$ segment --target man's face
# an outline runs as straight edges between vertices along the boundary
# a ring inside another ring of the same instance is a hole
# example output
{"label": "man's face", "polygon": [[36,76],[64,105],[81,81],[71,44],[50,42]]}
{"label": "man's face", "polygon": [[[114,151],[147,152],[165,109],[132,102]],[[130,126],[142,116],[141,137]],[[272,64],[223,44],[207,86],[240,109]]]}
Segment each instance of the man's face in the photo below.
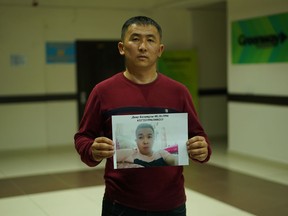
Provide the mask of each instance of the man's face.
{"label": "man's face", "polygon": [[156,27],[152,25],[140,25],[132,24],[127,30],[123,41],[118,44],[120,54],[125,56],[126,62],[127,67],[147,67],[156,66],[157,60],[161,55],[165,46],[161,42],[160,36],[158,32]]}
{"label": "man's face", "polygon": [[141,128],[137,130],[136,135],[136,141],[138,148],[141,154],[148,155],[148,156],[152,153],[152,149],[154,141],[154,133],[152,129],[150,128]]}

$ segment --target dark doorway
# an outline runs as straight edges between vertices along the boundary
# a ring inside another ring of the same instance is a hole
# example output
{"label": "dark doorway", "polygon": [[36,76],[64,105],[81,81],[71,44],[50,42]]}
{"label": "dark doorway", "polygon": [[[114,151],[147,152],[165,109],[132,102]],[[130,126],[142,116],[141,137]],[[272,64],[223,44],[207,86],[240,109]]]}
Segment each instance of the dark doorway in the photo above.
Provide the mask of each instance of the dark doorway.
{"label": "dark doorway", "polygon": [[77,84],[78,118],[79,123],[81,121],[85,107],[86,101],[91,91],[96,84],[104,80],[121,71],[124,71],[124,58],[119,54],[118,47],[118,41],[97,41],[78,40],[76,43],[77,79]]}

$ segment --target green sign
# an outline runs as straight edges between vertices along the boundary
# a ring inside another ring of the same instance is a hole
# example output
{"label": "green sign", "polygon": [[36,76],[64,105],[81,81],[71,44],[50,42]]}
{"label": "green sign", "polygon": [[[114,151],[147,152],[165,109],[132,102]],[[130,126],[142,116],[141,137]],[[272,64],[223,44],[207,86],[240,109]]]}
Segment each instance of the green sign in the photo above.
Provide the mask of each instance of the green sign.
{"label": "green sign", "polygon": [[275,15],[262,17],[251,19],[236,21],[232,23],[232,63],[263,63],[284,62],[288,62],[288,13],[284,13]]}
{"label": "green sign", "polygon": [[158,71],[185,85],[189,90],[192,96],[195,107],[197,108],[198,104],[198,79],[197,74],[198,70],[197,63],[197,54],[195,50],[182,50],[180,51],[164,51],[164,52],[158,62]]}

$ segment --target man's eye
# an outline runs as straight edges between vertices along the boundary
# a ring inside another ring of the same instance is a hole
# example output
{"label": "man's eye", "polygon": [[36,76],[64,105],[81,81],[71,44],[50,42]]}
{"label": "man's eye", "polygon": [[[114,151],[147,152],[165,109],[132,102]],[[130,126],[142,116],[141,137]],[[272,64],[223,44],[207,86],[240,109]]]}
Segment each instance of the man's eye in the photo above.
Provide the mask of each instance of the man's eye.
{"label": "man's eye", "polygon": [[136,38],[132,38],[132,41],[139,41],[139,38],[135,37]]}

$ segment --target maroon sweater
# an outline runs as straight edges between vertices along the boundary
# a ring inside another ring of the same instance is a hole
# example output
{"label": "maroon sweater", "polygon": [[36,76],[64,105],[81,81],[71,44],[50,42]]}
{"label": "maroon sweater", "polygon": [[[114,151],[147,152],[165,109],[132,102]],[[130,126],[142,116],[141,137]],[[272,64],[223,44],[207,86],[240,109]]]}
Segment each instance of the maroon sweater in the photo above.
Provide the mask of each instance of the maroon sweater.
{"label": "maroon sweater", "polygon": [[[197,117],[190,94],[185,86],[159,73],[157,78],[154,82],[147,84],[136,84],[125,78],[123,73],[119,73],[96,85],[89,96],[79,130],[75,135],[75,146],[80,155],[83,162],[90,166],[95,166],[99,164],[93,160],[90,147],[96,137],[105,136],[112,139],[112,134],[111,115],[137,114],[168,113],[188,113],[188,126],[189,138],[198,135],[204,136],[209,141]],[[141,169],[113,169],[113,159],[109,157],[106,161],[105,174],[105,197],[120,204],[141,210],[160,211],[170,210],[179,206],[186,201],[184,187],[183,166],[154,167]],[[205,161],[209,160],[211,150],[209,145],[209,155]]]}

